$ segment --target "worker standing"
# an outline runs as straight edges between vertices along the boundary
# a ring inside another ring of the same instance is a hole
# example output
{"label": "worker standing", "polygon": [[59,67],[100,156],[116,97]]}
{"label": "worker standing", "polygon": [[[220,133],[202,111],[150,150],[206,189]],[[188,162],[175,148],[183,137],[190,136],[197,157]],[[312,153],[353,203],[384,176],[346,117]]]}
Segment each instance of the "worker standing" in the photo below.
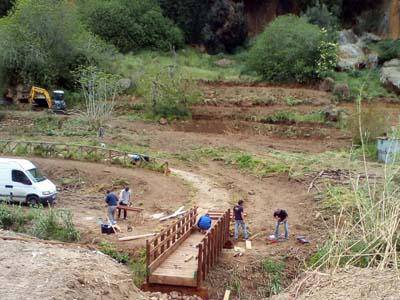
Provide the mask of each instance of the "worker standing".
{"label": "worker standing", "polygon": [[[127,185],[125,188],[121,190],[119,197],[119,205],[122,206],[129,206],[130,204],[131,198],[131,194],[130,189]],[[118,218],[120,218],[121,212],[122,209],[124,212],[124,220],[128,219],[127,218],[127,211],[126,209],[118,208]]]}
{"label": "worker standing", "polygon": [[239,227],[241,227],[243,231],[244,239],[247,240],[248,238],[248,234],[246,224],[244,219],[244,215],[243,200],[239,200],[238,203],[233,209],[235,221],[234,232],[234,239],[237,240],[239,235]]}
{"label": "worker standing", "polygon": [[105,202],[107,203],[108,209],[108,216],[110,221],[112,225],[114,225],[116,224],[115,217],[115,213],[117,206],[118,202],[118,198],[115,194],[108,190],[106,192]]}

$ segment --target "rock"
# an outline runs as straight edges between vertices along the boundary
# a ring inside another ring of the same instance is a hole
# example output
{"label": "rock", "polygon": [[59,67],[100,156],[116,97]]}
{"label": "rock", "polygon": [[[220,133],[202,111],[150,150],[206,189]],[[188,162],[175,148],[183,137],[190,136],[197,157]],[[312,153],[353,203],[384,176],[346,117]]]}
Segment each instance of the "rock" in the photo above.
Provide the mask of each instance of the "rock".
{"label": "rock", "polygon": [[394,59],[384,63],[381,69],[381,82],[389,89],[393,91],[398,94],[400,94],[400,59]]}
{"label": "rock", "polygon": [[160,118],[159,123],[161,125],[167,125],[168,124],[168,120],[165,118]]}
{"label": "rock", "polygon": [[378,66],[379,61],[379,57],[377,53],[375,52],[371,52],[371,53],[367,55],[365,59],[366,67],[370,69],[376,69]]}
{"label": "rock", "polygon": [[333,91],[333,90],[335,83],[334,79],[327,77],[320,82],[319,86],[319,90],[327,92],[329,92]]}
{"label": "rock", "polygon": [[343,30],[339,32],[339,45],[353,44],[357,43],[359,39],[355,33],[350,29],[348,30]]}
{"label": "rock", "polygon": [[339,98],[340,99],[348,99],[350,96],[350,90],[348,85],[346,84],[337,84],[334,86],[333,93],[333,94]]}
{"label": "rock", "polygon": [[255,195],[255,192],[252,190],[247,193],[250,195]]}
{"label": "rock", "polygon": [[118,81],[119,86],[124,90],[125,90],[129,89],[132,85],[132,81],[128,78],[123,78]]}
{"label": "rock", "polygon": [[367,32],[366,32],[361,35],[360,40],[364,43],[373,43],[378,42],[382,40],[382,38],[377,35],[373,33]]}
{"label": "rock", "polygon": [[359,45],[355,44],[346,44],[344,45],[340,45],[339,48],[339,60],[338,65],[339,69],[345,71],[345,70],[349,70],[357,68],[364,63],[365,55],[362,48]]}
{"label": "rock", "polygon": [[224,67],[229,66],[233,64],[233,61],[229,59],[224,58],[214,62],[214,64],[220,67]]}
{"label": "rock", "polygon": [[322,112],[324,115],[326,121],[335,122],[337,122],[341,120],[342,114],[345,114],[345,111],[341,109],[339,109],[333,105],[329,105],[322,110]]}
{"label": "rock", "polygon": [[171,298],[174,299],[180,299],[180,294],[178,292],[174,291],[170,293]]}

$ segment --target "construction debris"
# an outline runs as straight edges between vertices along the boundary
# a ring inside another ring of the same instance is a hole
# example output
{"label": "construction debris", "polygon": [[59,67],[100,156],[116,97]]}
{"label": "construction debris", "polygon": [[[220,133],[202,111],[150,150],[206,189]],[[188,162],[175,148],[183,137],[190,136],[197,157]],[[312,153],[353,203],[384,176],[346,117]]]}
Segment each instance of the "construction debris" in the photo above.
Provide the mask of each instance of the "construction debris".
{"label": "construction debris", "polygon": [[182,207],[181,207],[172,214],[171,215],[158,219],[161,221],[167,220],[171,218],[177,217],[186,213],[186,211],[183,211],[184,207],[183,205]]}
{"label": "construction debris", "polygon": [[226,290],[224,296],[223,300],[229,300],[231,291],[230,290]]}

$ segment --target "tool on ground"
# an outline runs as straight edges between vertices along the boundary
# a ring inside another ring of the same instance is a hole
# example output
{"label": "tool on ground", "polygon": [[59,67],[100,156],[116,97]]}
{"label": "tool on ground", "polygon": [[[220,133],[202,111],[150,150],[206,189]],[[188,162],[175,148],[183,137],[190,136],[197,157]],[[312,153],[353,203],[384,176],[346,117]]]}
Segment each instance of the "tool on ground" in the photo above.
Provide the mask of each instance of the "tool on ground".
{"label": "tool on ground", "polygon": [[297,236],[296,238],[299,243],[304,244],[308,244],[311,242],[303,236]]}
{"label": "tool on ground", "polygon": [[66,110],[66,104],[64,98],[64,91],[58,90],[53,91],[53,99],[51,99],[49,92],[43,88],[32,86],[28,99],[29,102],[34,108],[39,107],[46,107],[50,109],[56,113],[61,113],[65,114]]}

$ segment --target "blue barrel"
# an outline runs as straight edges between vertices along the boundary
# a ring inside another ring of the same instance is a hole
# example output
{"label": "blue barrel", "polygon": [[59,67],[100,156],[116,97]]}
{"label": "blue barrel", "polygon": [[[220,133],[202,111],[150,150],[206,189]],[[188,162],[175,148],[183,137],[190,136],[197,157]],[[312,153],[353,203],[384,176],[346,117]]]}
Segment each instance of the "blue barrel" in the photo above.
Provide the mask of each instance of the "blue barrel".
{"label": "blue barrel", "polygon": [[378,161],[381,162],[385,163],[389,163],[400,162],[400,140],[392,138],[383,137],[381,138],[377,138],[377,139]]}

